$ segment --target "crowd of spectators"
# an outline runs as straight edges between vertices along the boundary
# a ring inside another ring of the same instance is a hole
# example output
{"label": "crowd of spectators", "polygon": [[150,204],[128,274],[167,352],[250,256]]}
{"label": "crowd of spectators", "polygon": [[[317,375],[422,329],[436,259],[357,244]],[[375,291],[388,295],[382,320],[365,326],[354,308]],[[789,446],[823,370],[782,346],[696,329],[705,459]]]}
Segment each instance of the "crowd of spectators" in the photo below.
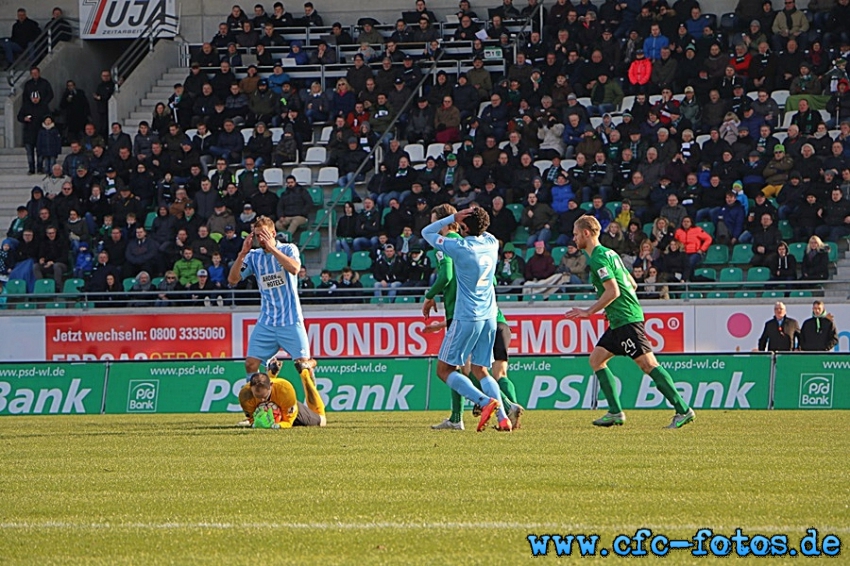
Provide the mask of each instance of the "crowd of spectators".
{"label": "crowd of spectators", "polygon": [[[741,0],[730,23],[702,12],[697,0],[607,1],[600,6],[561,0],[546,10],[532,0],[521,11],[508,0],[481,23],[466,0],[459,2],[459,27],[450,38],[436,36],[435,16],[417,0],[418,26],[399,21],[389,37],[364,20],[356,40],[343,36],[334,24],[335,43],[362,43],[373,52],[355,54],[345,75],[327,89],[318,81],[295,81],[264,47],[288,46],[287,56],[330,64],[333,51],[286,40],[287,28],[324,25],[310,2],[296,19],[277,2],[271,15],[258,4],[251,18],[236,5],[213,39],[194,54],[188,75],[131,138],[118,122],[105,127],[103,104],[115,90],[107,70],[90,109],[70,80],[57,108],[66,111],[61,135],[51,123],[52,87],[33,69],[18,119],[24,123],[31,172],[46,174],[9,229],[9,265],[31,259],[34,278],[82,275],[93,292],[110,287],[98,266],[107,266],[116,281],[144,273],[152,279],[173,271],[182,290],[198,283],[198,273],[231,263],[255,217],[268,216],[293,239],[317,208],[309,192],[290,175],[280,190],[263,177],[268,168],[297,160],[313,139],[317,124],[331,125],[326,164],[338,167],[341,186],[354,185],[336,223],[336,248],[350,263],[359,251],[369,255],[374,295],[396,296],[428,285],[434,266],[420,232],[435,205],[482,206],[491,213],[491,230],[503,243],[499,282],[523,287],[523,292],[548,295],[587,282],[586,264],[571,242],[573,222],[584,213],[594,215],[604,227],[601,242],[619,253],[649,297],[669,297],[667,283],[700,279],[696,271],[712,245],[751,244],[752,266],[768,268],[774,280],[828,278],[827,244],[850,235],[850,82],[845,69],[850,50],[850,0],[813,13],[814,25],[790,0],[777,12],[769,2]],[[516,41],[519,48],[501,76],[486,71],[484,51],[470,48],[471,69],[455,77],[441,70],[415,95],[430,40],[474,38],[481,29],[492,39]],[[366,271],[301,278],[343,301]],[[403,143],[443,143],[443,152],[416,164]],[[369,178],[354,176],[370,149],[379,141],[384,149]],[[526,35],[514,38],[502,20],[535,15]],[[780,92],[793,97],[795,114],[785,129],[783,109],[773,96]],[[805,242],[808,247],[801,266],[789,267],[789,243]],[[243,67],[238,57],[246,47],[262,64]],[[62,163],[55,163],[60,135],[71,143]],[[399,111],[411,95],[415,102],[400,116]],[[281,128],[280,141],[273,141],[271,128]]]}

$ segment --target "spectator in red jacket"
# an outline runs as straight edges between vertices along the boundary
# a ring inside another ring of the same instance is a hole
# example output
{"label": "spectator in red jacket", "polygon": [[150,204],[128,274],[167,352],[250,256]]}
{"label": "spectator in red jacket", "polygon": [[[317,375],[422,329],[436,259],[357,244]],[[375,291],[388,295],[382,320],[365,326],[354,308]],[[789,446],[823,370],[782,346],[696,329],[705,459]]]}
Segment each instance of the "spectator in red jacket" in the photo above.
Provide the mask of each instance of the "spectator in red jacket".
{"label": "spectator in red jacket", "polygon": [[691,272],[702,261],[708,249],[712,242],[711,236],[698,226],[695,226],[689,217],[685,217],[682,221],[682,225],[675,233],[675,239],[682,243],[685,253],[687,254]]}

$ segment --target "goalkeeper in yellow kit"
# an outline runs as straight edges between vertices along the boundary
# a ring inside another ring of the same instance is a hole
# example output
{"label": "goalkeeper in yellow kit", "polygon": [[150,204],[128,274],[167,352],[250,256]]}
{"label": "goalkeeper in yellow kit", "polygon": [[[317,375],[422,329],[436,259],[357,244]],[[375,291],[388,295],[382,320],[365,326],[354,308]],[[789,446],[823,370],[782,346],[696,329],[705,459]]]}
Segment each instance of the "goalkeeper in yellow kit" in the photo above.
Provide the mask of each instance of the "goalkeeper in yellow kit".
{"label": "goalkeeper in yellow kit", "polygon": [[270,360],[267,364],[268,373],[256,373],[251,376],[249,383],[244,386],[239,394],[239,402],[248,420],[254,428],[290,428],[296,426],[326,426],[325,407],[309,369],[303,369],[300,375],[305,394],[305,403],[298,401],[293,385],[285,379],[276,377],[281,365],[275,360]]}

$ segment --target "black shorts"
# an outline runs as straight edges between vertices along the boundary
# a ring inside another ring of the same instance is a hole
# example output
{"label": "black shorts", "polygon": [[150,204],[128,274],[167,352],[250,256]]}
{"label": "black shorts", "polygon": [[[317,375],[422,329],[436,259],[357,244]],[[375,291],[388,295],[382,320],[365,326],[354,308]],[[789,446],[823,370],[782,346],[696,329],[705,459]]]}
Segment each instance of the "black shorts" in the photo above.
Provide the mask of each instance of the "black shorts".
{"label": "black shorts", "polygon": [[321,426],[321,416],[308,407],[307,405],[297,400],[298,414],[293,422],[293,426]]}
{"label": "black shorts", "polygon": [[643,355],[652,352],[652,348],[646,336],[643,322],[637,322],[635,323],[630,323],[615,329],[609,328],[598,341],[597,346],[602,347],[617,356],[626,356],[636,359]]}
{"label": "black shorts", "polygon": [[494,361],[508,361],[509,357],[508,352],[510,345],[512,334],[510,327],[506,324],[501,322],[497,324],[497,328],[493,351]]}

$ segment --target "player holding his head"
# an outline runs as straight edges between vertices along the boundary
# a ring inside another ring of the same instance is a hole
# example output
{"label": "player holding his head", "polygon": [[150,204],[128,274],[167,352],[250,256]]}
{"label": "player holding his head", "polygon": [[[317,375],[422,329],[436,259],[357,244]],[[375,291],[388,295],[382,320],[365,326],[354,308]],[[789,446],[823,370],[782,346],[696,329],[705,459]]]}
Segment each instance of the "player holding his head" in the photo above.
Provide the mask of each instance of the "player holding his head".
{"label": "player holding his head", "polygon": [[272,375],[265,373],[256,373],[252,375],[248,384],[244,385],[239,394],[239,402],[249,422],[256,428],[290,428],[296,426],[326,426],[325,407],[310,373],[306,371],[302,371],[301,378],[305,393],[306,404],[297,400],[295,391],[291,383],[285,379],[278,379],[274,372],[279,370],[279,366],[275,367],[274,362],[270,359],[267,365]]}
{"label": "player holding his head", "polygon": [[[249,379],[258,371],[261,361],[275,356],[281,348],[291,356],[299,374],[306,372],[312,380],[316,361],[310,357],[310,350],[298,293],[297,275],[301,265],[298,247],[292,244],[277,242],[275,224],[269,217],[261,216],[255,220],[252,232],[245,239],[243,246],[229,272],[228,281],[233,286],[251,275],[255,275],[260,289],[261,301],[260,315],[249,339],[249,344],[245,365],[246,373]],[[261,248],[251,249],[254,238],[259,242]]]}
{"label": "player holding his head", "polygon": [[[467,209],[432,223],[422,229],[422,236],[429,244],[452,259],[458,285],[453,322],[445,337],[438,356],[437,375],[451,388],[483,409],[477,430],[482,432],[494,411],[498,414],[498,429],[510,432],[511,425],[504,408],[498,399],[500,395],[498,384],[487,372],[493,361],[493,348],[495,340],[497,310],[493,280],[498,259],[498,239],[485,231],[489,226],[489,216],[483,208]],[[439,230],[456,222],[466,230],[467,236],[459,239],[442,236]],[[483,394],[459,370],[471,356],[472,374],[479,380]]]}
{"label": "player holding his head", "polygon": [[[492,375],[497,382],[501,393],[501,398],[513,428],[517,429],[523,409],[517,402],[514,385],[507,376],[508,352],[511,336],[511,331],[501,311],[497,309],[497,330],[493,349],[494,361],[491,368]],[[454,275],[454,266],[451,257],[437,251],[438,272],[436,281],[426,293],[422,311],[427,321],[432,311],[437,312],[436,296],[442,294],[445,311],[445,321],[441,323],[433,323],[426,327],[425,332],[436,332],[443,328],[450,327],[454,314],[457,290],[457,282]],[[464,430],[463,419],[463,399],[459,393],[451,389],[451,412],[450,417],[430,428],[437,430]],[[455,207],[449,204],[443,204],[432,208],[431,221],[434,222],[457,213]],[[461,239],[458,223],[451,223],[440,230],[440,236]],[[470,371],[464,366],[464,373],[470,375]]]}
{"label": "player holding his head", "polygon": [[587,309],[573,308],[565,314],[566,318],[572,319],[588,317],[604,309],[610,326],[599,340],[589,359],[609,407],[608,413],[592,423],[599,426],[623,425],[625,418],[618,394],[615,390],[613,373],[607,367],[608,360],[617,355],[631,357],[644,373],[652,377],[658,390],[677,411],[668,428],[679,428],[693,421],[695,416],[676,389],[670,374],[658,364],[644,331],[644,315],[636,294],[637,285],[616,252],[599,244],[601,226],[594,216],[583,216],[575,222],[573,233],[577,247],[589,256],[590,277],[598,296],[597,301]]}

